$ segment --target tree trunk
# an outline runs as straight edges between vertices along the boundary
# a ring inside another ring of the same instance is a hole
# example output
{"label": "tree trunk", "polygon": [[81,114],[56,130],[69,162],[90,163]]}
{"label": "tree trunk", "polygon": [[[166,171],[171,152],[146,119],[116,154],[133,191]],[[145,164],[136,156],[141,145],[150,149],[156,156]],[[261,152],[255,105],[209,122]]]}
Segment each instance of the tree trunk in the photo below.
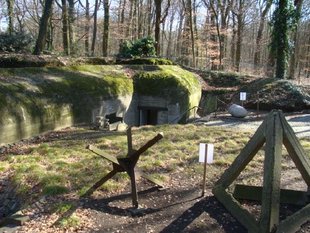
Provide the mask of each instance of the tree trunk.
{"label": "tree trunk", "polygon": [[161,6],[162,0],[154,0],[155,2],[155,47],[156,55],[159,56],[160,54],[160,30],[161,12]]}
{"label": "tree trunk", "polygon": [[187,0],[187,6],[189,15],[188,16],[189,25],[191,41],[192,63],[192,64],[194,68],[196,64],[195,47],[195,42],[193,26],[192,8],[192,2],[191,0]]}
{"label": "tree trunk", "polygon": [[76,53],[75,36],[75,29],[74,25],[75,21],[75,4],[74,0],[68,0],[69,6],[68,16],[69,30],[69,36],[70,52],[71,54],[75,54]]}
{"label": "tree trunk", "polygon": [[261,58],[261,50],[262,44],[261,46],[263,34],[265,24],[266,16],[270,9],[272,4],[272,0],[267,0],[266,5],[264,9],[261,14],[258,31],[257,33],[256,42],[256,46],[254,56],[254,66],[256,70],[260,64]]}
{"label": "tree trunk", "polygon": [[172,37],[173,23],[175,16],[175,11],[173,11],[171,17],[170,16],[169,29],[168,41],[167,45],[166,56],[169,58],[171,58],[172,46]]}
{"label": "tree trunk", "polygon": [[238,14],[237,17],[237,35],[236,52],[235,69],[238,73],[240,71],[241,53],[242,44],[243,38],[242,39],[243,29],[243,16],[240,14]]}
{"label": "tree trunk", "polygon": [[238,2],[238,6],[237,13],[235,13],[237,18],[237,36],[236,51],[235,70],[240,73],[241,52],[242,50],[243,34],[244,25],[245,15],[245,0],[239,0]]}
{"label": "tree trunk", "polygon": [[197,4],[196,0],[194,0],[193,3],[193,22],[194,32],[195,48],[195,52],[196,50],[195,54],[196,60],[195,67],[197,66],[199,62],[197,58],[199,57],[199,48],[200,48],[198,43],[199,41],[198,31],[197,22]]}
{"label": "tree trunk", "polygon": [[152,17],[153,19],[152,10],[152,0],[148,0],[148,10],[147,25],[147,35],[150,36],[151,36],[152,32]]}
{"label": "tree trunk", "polygon": [[211,64],[211,70],[218,70],[219,58],[219,56],[218,51],[220,51],[218,47],[218,40],[217,42],[218,37],[216,21],[215,11],[211,9],[210,10],[210,42],[209,49]]}
{"label": "tree trunk", "polygon": [[53,41],[54,33],[54,27],[56,26],[54,26],[52,21],[50,17],[48,24],[49,24],[48,28],[47,37],[47,49],[48,51],[52,51],[54,48],[54,43],[53,45],[54,39]]}
{"label": "tree trunk", "polygon": [[14,31],[14,17],[13,19],[14,15],[14,0],[6,0],[7,4],[8,16],[8,31],[9,35],[12,35]]}
{"label": "tree trunk", "polygon": [[132,32],[133,30],[132,31],[133,23],[133,13],[134,3],[133,1],[135,0],[129,0],[130,2],[130,9],[128,22],[127,26],[127,30],[126,37],[129,37],[130,40],[134,39],[133,38]]}
{"label": "tree trunk", "polygon": [[61,0],[62,4],[62,30],[63,46],[64,54],[66,55],[70,55],[69,38],[68,18],[68,14],[66,0]]}
{"label": "tree trunk", "polygon": [[273,41],[272,39],[274,53],[276,57],[276,78],[280,79],[284,79],[286,71],[287,52],[288,48],[288,21],[289,17],[288,12],[287,6],[288,8],[288,0],[279,0],[279,2],[276,10],[275,11],[275,19],[273,27]]}
{"label": "tree trunk", "polygon": [[43,11],[43,14],[40,20],[39,32],[34,51],[35,56],[36,55],[40,55],[44,49],[45,44],[46,42],[48,23],[50,18],[52,14],[52,10],[53,0],[46,0],[45,3]]}
{"label": "tree trunk", "polygon": [[232,5],[234,1],[233,0],[229,1],[230,0],[225,0],[223,1],[219,1],[219,5],[221,17],[221,25],[220,29],[221,31],[219,41],[220,39],[219,47],[220,45],[220,65],[219,69],[222,70],[224,69],[224,65],[223,62],[227,48],[227,33],[228,17],[231,9],[231,5]]}
{"label": "tree trunk", "polygon": [[138,25],[138,38],[142,38],[143,36],[143,29],[144,17],[143,13],[144,15],[143,8],[143,0],[139,0],[141,1],[138,1],[138,21],[137,19],[138,23],[137,21]]}
{"label": "tree trunk", "polygon": [[120,15],[119,32],[121,40],[120,38],[120,44],[122,44],[124,40],[125,35],[124,31],[125,25],[124,26],[125,22],[125,10],[126,2],[128,1],[124,0],[123,1],[122,3],[120,0],[120,5],[119,7],[121,8]]}
{"label": "tree trunk", "polygon": [[231,48],[231,52],[230,56],[231,60],[231,67],[235,68],[234,64],[236,52],[236,37],[237,33],[236,26],[236,22],[235,15],[233,15],[232,18],[233,23],[232,27],[232,31]]}
{"label": "tree trunk", "polygon": [[178,28],[176,44],[176,56],[180,56],[181,54],[182,37],[182,33],[184,18],[184,11],[183,7],[180,11],[180,16]]}
{"label": "tree trunk", "polygon": [[89,56],[89,37],[90,21],[90,13],[89,4],[89,0],[86,0],[85,11],[85,16],[86,18],[84,30],[85,30],[85,38],[84,42],[85,48],[85,55],[88,56]]}
{"label": "tree trunk", "polygon": [[296,21],[296,28],[293,32],[292,35],[293,41],[292,39],[293,44],[293,48],[291,53],[290,55],[289,72],[289,76],[287,76],[291,79],[295,79],[296,60],[296,59],[298,55],[298,33],[298,29],[300,18],[302,8],[303,0],[298,0],[300,1],[295,1],[297,23]]}
{"label": "tree trunk", "polygon": [[160,45],[161,45],[160,48],[160,54],[163,55],[164,53],[164,48],[165,32],[165,28],[166,20],[165,20],[161,22],[161,38],[160,36],[161,40]]}
{"label": "tree trunk", "polygon": [[93,57],[95,54],[95,46],[96,42],[97,30],[97,21],[98,5],[98,0],[95,0],[94,18],[93,27],[93,34],[92,38],[91,53]]}
{"label": "tree trunk", "polygon": [[137,19],[138,21],[137,12],[137,0],[131,0],[132,2],[132,12],[131,29],[131,33],[132,37],[130,37],[134,40],[138,39],[137,38]]}
{"label": "tree trunk", "polygon": [[109,2],[108,0],[104,0],[104,18],[103,35],[103,55],[104,57],[108,56],[108,49],[109,31],[109,16],[110,18],[109,11]]}

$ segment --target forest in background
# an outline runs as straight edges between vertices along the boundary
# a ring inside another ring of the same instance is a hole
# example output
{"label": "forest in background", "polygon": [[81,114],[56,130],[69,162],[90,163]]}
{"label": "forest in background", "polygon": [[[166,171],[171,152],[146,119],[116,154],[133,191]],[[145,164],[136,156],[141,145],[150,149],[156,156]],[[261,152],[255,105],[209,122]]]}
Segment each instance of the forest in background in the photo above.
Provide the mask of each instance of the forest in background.
{"label": "forest in background", "polygon": [[[43,49],[40,53],[68,56],[101,56],[105,57],[118,55],[121,44],[150,36],[154,38],[156,42],[155,47],[157,56],[169,58],[181,64],[204,69],[248,72],[258,74],[267,74],[274,73],[275,60],[271,52],[270,47],[272,36],[272,21],[276,20],[274,12],[279,1],[273,0],[132,0],[0,0],[1,35],[18,35],[29,42],[23,52],[32,53],[37,39],[40,35],[39,30],[42,25],[42,19],[46,18]],[[291,24],[288,36],[289,55],[285,61],[287,69],[287,77],[294,79],[310,78],[310,0],[280,0],[289,4],[293,13],[300,15]],[[18,52],[8,48],[6,52]]]}

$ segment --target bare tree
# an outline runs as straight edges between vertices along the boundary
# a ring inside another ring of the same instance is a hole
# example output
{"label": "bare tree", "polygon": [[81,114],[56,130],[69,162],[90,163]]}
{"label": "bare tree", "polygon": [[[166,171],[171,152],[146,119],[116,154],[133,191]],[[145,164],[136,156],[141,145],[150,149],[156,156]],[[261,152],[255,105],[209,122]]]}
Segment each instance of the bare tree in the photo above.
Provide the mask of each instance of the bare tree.
{"label": "bare tree", "polygon": [[42,18],[41,16],[39,31],[38,37],[36,41],[35,49],[34,50],[34,54],[37,55],[41,54],[44,48],[46,41],[48,25],[48,23],[52,14],[52,10],[53,0],[46,0],[45,3]]}
{"label": "bare tree", "polygon": [[93,31],[92,39],[91,50],[91,55],[94,56],[95,52],[96,37],[97,35],[97,16],[98,12],[99,4],[98,0],[95,0],[95,7],[94,12]]}
{"label": "bare tree", "polygon": [[103,34],[103,44],[102,48],[103,56],[108,56],[108,50],[109,32],[109,21],[110,16],[109,11],[110,5],[108,0],[103,0],[104,12],[104,17]]}
{"label": "bare tree", "polygon": [[91,18],[90,17],[90,7],[89,0],[86,0],[85,11],[86,11],[85,16],[86,14],[85,25],[85,38],[84,42],[85,46],[85,55],[88,56],[89,56],[89,38],[90,22]]}
{"label": "bare tree", "polygon": [[73,0],[68,0],[69,7],[68,12],[68,24],[69,40],[70,50],[71,54],[72,54],[76,53],[76,49],[77,49],[75,45],[75,29],[74,25],[76,17],[75,14],[75,1]]}
{"label": "bare tree", "polygon": [[14,0],[6,0],[8,13],[8,31],[10,35],[14,32],[14,10],[13,12],[14,8]]}
{"label": "bare tree", "polygon": [[61,0],[62,18],[62,29],[63,47],[65,55],[70,55],[69,35],[68,15],[67,5],[66,0]]}
{"label": "bare tree", "polygon": [[155,6],[155,44],[155,48],[157,56],[159,56],[160,52],[160,24],[164,21],[168,14],[168,12],[170,5],[170,0],[167,1],[167,5],[162,16],[162,4],[163,0],[154,0]]}
{"label": "bare tree", "polygon": [[184,36],[182,48],[182,52],[186,57],[186,65],[189,65],[188,57],[191,52],[192,59],[192,61],[191,65],[194,66],[195,66],[196,61],[195,52],[195,42],[194,35],[193,22],[192,1],[190,0],[182,0],[183,6],[185,10],[185,16],[184,33],[183,37]]}
{"label": "bare tree", "polygon": [[185,16],[184,7],[182,6],[180,7],[179,8],[179,18],[178,23],[179,21],[177,28],[177,35],[175,52],[177,56],[180,56],[181,54],[181,47],[182,43],[180,42],[182,42],[181,37],[182,39],[182,33],[184,21]]}
{"label": "bare tree", "polygon": [[[171,58],[172,54],[172,40],[173,34],[172,36],[173,32],[172,34],[173,28],[173,23],[175,19],[176,11],[177,10],[172,10],[170,17],[169,25],[168,38],[167,45],[166,56],[169,58]],[[172,7],[172,9],[175,9],[176,7],[175,1],[174,0]]]}
{"label": "bare tree", "polygon": [[266,18],[267,15],[272,5],[273,0],[264,0],[262,6],[260,7],[261,11],[260,17],[259,26],[256,39],[256,46],[254,56],[254,65],[256,69],[260,64],[261,55],[262,43],[263,34]]}
{"label": "bare tree", "polygon": [[243,33],[246,22],[245,23],[246,15],[247,11],[252,4],[252,1],[244,0],[236,0],[232,9],[232,13],[236,16],[237,27],[237,31],[236,36],[237,34],[236,49],[235,56],[234,69],[239,72],[240,70],[241,55],[242,49],[243,37]]}
{"label": "bare tree", "polygon": [[296,62],[296,58],[298,54],[298,28],[300,20],[301,10],[302,10],[303,0],[295,0],[294,3],[296,10],[296,28],[293,30],[292,35],[292,42],[293,46],[292,51],[290,55],[289,69],[289,73],[288,77],[291,79],[294,79],[295,77]]}

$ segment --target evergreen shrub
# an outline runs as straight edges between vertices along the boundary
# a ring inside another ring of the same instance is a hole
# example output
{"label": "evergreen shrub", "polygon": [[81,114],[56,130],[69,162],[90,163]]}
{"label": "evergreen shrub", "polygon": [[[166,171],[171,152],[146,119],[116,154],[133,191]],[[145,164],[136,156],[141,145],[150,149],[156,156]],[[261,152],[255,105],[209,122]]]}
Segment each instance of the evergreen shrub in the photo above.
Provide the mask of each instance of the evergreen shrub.
{"label": "evergreen shrub", "polygon": [[120,57],[124,58],[143,57],[151,57],[156,55],[155,48],[155,42],[153,38],[151,37],[144,37],[144,38],[133,41],[128,41],[128,40],[124,42],[120,45],[120,51],[118,55]]}
{"label": "evergreen shrub", "polygon": [[18,32],[16,33],[10,34],[8,33],[4,33],[0,34],[0,52],[7,52],[24,53],[31,52],[33,39],[29,34],[26,34],[22,32]]}

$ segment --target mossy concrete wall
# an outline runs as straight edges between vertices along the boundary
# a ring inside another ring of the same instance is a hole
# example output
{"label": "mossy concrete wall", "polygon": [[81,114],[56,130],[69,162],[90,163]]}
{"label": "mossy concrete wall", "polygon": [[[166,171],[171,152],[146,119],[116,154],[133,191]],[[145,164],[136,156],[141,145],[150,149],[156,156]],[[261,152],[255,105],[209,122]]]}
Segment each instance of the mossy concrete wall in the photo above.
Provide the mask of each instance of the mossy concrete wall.
{"label": "mossy concrete wall", "polygon": [[142,103],[151,106],[168,108],[168,112],[159,112],[159,123],[167,123],[182,116],[183,112],[193,106],[198,106],[201,93],[200,85],[194,75],[176,66],[142,66],[120,65],[83,65],[79,66],[42,68],[0,68],[0,144],[10,143],[21,139],[30,137],[46,131],[82,123],[92,123],[96,116],[116,113],[120,117],[124,117],[125,124],[134,125],[139,125],[138,118],[138,108]]}
{"label": "mossy concrete wall", "polygon": [[183,122],[190,117],[194,115],[195,110],[189,111],[188,110],[198,105],[201,97],[201,85],[198,80],[196,76],[192,73],[181,68],[177,66],[170,66],[164,65],[162,66],[157,66],[152,69],[143,70],[137,73],[134,80],[134,88],[135,92],[143,96],[151,96],[163,98],[167,101],[167,105],[171,105],[178,106],[180,113],[180,117],[182,118]]}
{"label": "mossy concrete wall", "polygon": [[[98,102],[98,106],[93,109],[92,112],[92,116],[91,121],[93,124],[96,120],[97,115],[98,116],[102,116],[109,115],[115,113],[117,117],[122,117],[125,123],[130,125],[134,125],[133,121],[130,119],[132,118],[131,114],[128,114],[129,109],[131,109],[132,102],[133,100],[133,96],[132,94],[128,95],[120,96],[116,98],[106,99],[108,100],[103,100]],[[134,111],[134,109],[131,110]]]}
{"label": "mossy concrete wall", "polygon": [[[45,106],[46,113],[36,117],[31,116],[25,106],[16,106],[14,110],[14,114],[8,111],[2,111],[2,122],[0,125],[0,144],[4,144],[13,142],[20,139],[27,138],[34,136],[46,131],[66,127],[73,125],[73,116],[71,106],[68,105],[58,106],[50,104]],[[54,110],[57,108],[57,111]],[[57,112],[57,114],[54,113]]]}

